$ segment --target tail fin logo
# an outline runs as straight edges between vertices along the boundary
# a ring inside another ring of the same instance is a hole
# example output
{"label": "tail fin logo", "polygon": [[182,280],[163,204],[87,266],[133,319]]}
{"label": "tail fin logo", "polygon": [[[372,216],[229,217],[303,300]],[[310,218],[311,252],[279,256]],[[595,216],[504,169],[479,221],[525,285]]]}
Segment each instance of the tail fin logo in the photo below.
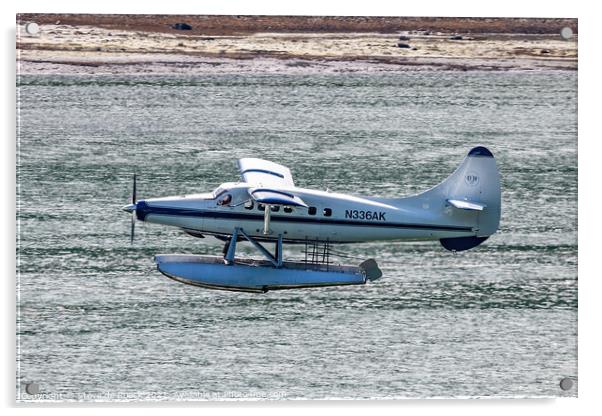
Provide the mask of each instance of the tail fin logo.
{"label": "tail fin logo", "polygon": [[467,185],[471,186],[475,187],[474,186],[478,185],[479,181],[479,176],[474,172],[468,172],[465,177],[465,181]]}

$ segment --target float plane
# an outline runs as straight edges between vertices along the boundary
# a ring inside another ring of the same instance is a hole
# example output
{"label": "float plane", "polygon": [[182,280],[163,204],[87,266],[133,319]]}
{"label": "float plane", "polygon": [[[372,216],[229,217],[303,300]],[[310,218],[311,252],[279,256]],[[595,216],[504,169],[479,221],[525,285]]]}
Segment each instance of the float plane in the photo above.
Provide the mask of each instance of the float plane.
{"label": "float plane", "polygon": [[[372,258],[355,267],[335,264],[329,260],[334,245],[375,241],[414,241],[437,240],[448,251],[464,251],[478,246],[496,232],[499,226],[501,207],[500,177],[493,154],[485,147],[479,146],[470,150],[458,168],[445,180],[427,191],[409,197],[384,197],[360,196],[296,187],[289,168],[273,162],[256,158],[244,158],[237,160],[241,178],[240,182],[224,183],[209,193],[136,200],[136,175],[131,203],[122,209],[132,214],[131,237],[133,242],[135,222],[142,221],[176,227],[195,237],[213,236],[225,242],[224,256],[207,256],[170,254],[154,256],[158,269],[170,278],[186,283],[209,288],[256,292],[265,292],[269,290],[355,284],[362,284],[383,276],[376,263]],[[264,256],[263,260],[240,258],[235,255],[237,243],[247,240]],[[285,261],[282,256],[283,244],[305,244],[305,260]],[[265,247],[274,243],[274,252]]]}

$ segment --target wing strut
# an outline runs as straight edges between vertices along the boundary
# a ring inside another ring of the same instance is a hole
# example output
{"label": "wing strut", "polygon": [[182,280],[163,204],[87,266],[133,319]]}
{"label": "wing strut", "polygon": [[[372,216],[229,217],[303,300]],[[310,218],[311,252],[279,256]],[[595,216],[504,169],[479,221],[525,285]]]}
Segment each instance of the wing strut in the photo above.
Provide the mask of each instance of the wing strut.
{"label": "wing strut", "polygon": [[263,233],[264,235],[268,235],[271,233],[269,229],[271,217],[271,205],[265,205],[264,218],[264,228]]}

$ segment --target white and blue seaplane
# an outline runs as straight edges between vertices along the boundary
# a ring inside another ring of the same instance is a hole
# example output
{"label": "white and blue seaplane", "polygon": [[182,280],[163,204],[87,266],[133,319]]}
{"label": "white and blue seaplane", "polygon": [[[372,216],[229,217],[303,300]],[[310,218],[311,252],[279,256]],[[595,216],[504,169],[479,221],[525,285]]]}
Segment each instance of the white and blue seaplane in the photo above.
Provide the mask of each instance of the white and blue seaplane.
{"label": "white and blue seaplane", "polygon": [[[280,289],[362,284],[381,278],[382,274],[373,258],[357,266],[334,264],[330,259],[331,245],[373,241],[413,241],[438,240],[446,250],[461,251],[476,247],[498,230],[501,210],[500,181],[494,157],[488,149],[480,146],[472,149],[454,173],[441,183],[426,192],[404,198],[388,197],[354,196],[334,192],[306,189],[295,186],[290,170],[279,164],[256,158],[244,158],[237,161],[242,181],[222,184],[211,193],[136,200],[136,178],[134,174],[133,202],[122,209],[132,214],[131,237],[133,242],[135,220],[177,227],[195,237],[213,236],[225,242],[223,256],[180,255],[176,254],[156,255],[155,260],[159,271],[171,278],[181,282],[209,288],[256,292]],[[282,245],[286,244],[305,244],[305,260],[284,261]],[[247,240],[263,255],[262,260],[236,257],[237,243]],[[274,244],[273,252],[265,247]]]}

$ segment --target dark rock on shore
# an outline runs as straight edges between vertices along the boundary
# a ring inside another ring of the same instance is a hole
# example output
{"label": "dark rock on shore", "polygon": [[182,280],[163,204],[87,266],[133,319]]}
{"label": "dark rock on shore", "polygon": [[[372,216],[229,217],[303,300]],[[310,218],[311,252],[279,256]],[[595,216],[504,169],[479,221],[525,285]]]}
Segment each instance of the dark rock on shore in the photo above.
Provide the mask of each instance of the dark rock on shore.
{"label": "dark rock on shore", "polygon": [[186,23],[177,23],[173,25],[172,24],[172,28],[176,30],[192,30],[192,26]]}

